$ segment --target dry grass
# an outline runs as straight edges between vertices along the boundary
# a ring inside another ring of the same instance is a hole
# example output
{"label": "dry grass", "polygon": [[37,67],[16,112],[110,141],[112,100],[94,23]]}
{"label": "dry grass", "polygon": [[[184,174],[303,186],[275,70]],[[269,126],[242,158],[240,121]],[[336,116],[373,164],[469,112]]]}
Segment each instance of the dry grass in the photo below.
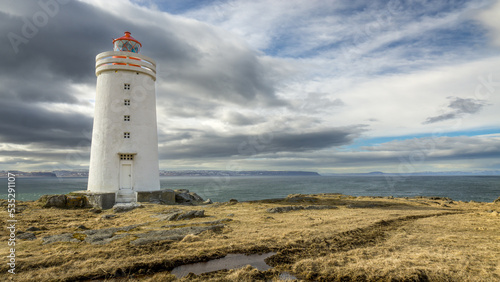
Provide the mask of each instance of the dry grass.
{"label": "dry grass", "polygon": [[[229,253],[253,253],[275,251],[279,253],[267,260],[274,269],[261,272],[251,267],[187,277],[181,280],[198,281],[251,281],[260,280],[278,281],[280,272],[289,271],[304,280],[330,281],[371,280],[388,281],[392,279],[414,281],[429,279],[435,281],[500,281],[500,216],[485,211],[490,210],[500,211],[500,204],[456,202],[445,207],[443,200],[418,199],[389,199],[322,194],[303,201],[265,201],[233,204],[225,203],[202,207],[147,205],[143,208],[120,214],[115,219],[101,219],[102,214],[95,214],[86,209],[73,210],[43,209],[34,202],[26,202],[26,209],[17,215],[18,229],[24,231],[31,226],[48,229],[34,232],[38,239],[33,241],[19,240],[16,246],[17,261],[15,281],[67,281],[101,279],[140,281],[172,281],[176,279],[169,271],[179,265],[221,257]],[[201,222],[227,218],[231,218],[222,232],[207,232],[197,235],[189,235],[179,242],[166,241],[140,246],[129,245],[134,233],[165,229],[161,226],[179,222],[159,221],[150,215],[167,212],[174,208],[187,210],[204,209],[208,217],[189,220],[181,223]],[[106,245],[91,245],[84,242],[43,244],[41,238],[48,235],[75,232],[80,224],[92,229],[126,226],[139,223],[147,223],[127,233],[131,235]],[[270,214],[265,210],[278,205],[337,205],[339,209],[302,210],[279,214]],[[8,254],[7,233],[4,228],[0,234],[0,256],[4,257]],[[3,262],[0,266],[0,281],[13,277],[7,274],[7,265]],[[1,225],[6,226],[6,212]]]}

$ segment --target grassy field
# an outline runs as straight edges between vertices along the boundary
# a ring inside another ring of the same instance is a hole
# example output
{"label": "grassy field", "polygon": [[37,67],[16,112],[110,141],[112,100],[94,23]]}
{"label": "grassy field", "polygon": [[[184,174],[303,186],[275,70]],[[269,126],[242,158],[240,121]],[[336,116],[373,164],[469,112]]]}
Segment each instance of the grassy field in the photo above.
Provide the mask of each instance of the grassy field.
{"label": "grassy field", "polygon": [[[106,219],[102,215],[113,214],[112,209],[97,213],[89,209],[43,209],[38,202],[17,202],[21,212],[16,214],[16,230],[25,231],[31,226],[42,230],[33,231],[37,240],[16,240],[16,275],[9,274],[6,256],[10,253],[8,229],[2,228],[0,235],[0,255],[5,261],[0,264],[0,280],[29,281],[172,281],[178,279],[169,272],[176,266],[223,257],[229,253],[256,253],[277,252],[265,261],[274,268],[263,272],[249,266],[240,269],[219,271],[198,275],[189,275],[179,281],[278,281],[281,273],[290,273],[300,280],[313,281],[500,281],[500,203],[474,203],[456,202],[445,199],[416,198],[402,199],[345,196],[337,194],[291,195],[285,199],[237,203],[218,203],[206,206],[169,206],[152,204]],[[163,240],[141,245],[131,244],[144,232],[181,228],[173,225],[206,226],[206,222],[225,219],[223,229],[206,231],[196,235],[188,235],[181,240]],[[123,237],[103,245],[90,244],[80,239],[78,233],[83,227],[94,230],[127,226],[141,224],[129,231],[116,231]],[[205,217],[179,221],[166,221],[157,216],[176,210],[187,211],[205,209]],[[307,209],[278,213],[269,213],[266,209],[299,205],[305,207],[312,205],[325,205],[339,207],[334,209]],[[77,242],[60,242],[44,244],[41,238],[64,233],[73,234]],[[3,208],[2,226],[7,226],[7,212]]]}

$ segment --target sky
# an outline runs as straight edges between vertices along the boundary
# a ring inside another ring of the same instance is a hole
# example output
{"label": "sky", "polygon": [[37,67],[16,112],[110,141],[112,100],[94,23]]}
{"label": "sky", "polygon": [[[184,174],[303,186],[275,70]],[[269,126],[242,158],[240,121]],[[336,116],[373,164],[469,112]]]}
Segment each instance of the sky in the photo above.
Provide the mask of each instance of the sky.
{"label": "sky", "polygon": [[298,0],[216,1],[177,0],[171,1],[138,0],[82,1],[54,0],[22,1],[8,0],[0,3],[0,170],[50,171],[57,170],[88,169],[95,96],[95,55],[112,49],[112,39],[120,37],[125,30],[142,43],[141,53],[156,60],[158,67],[156,86],[160,170],[296,170],[336,173],[383,171],[397,173],[432,171],[500,170],[500,2],[489,0],[452,1],[423,0],[357,1]]}

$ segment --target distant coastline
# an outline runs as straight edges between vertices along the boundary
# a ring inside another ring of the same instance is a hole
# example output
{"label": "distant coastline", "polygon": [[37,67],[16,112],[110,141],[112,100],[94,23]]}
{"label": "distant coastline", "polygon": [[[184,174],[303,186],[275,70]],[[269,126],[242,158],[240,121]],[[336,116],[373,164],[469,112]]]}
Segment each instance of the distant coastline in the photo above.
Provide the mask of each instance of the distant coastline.
{"label": "distant coastline", "polygon": [[[172,171],[160,170],[160,176],[189,176],[193,177],[200,176],[204,177],[211,176],[321,176],[320,173],[307,171],[238,171],[216,170],[190,170]],[[88,177],[88,170],[82,170],[72,171],[68,170],[57,170],[59,171],[41,172],[8,171],[15,174],[18,177],[24,178],[43,177]],[[7,177],[7,171],[0,171],[0,177]]]}
{"label": "distant coastline", "polygon": [[[472,171],[468,172],[464,171],[424,172],[404,173],[387,173],[378,171],[366,173],[322,173],[307,171],[269,171],[265,170],[251,171],[208,170],[185,170],[173,171],[161,170],[159,175],[164,177],[171,176],[207,177],[214,176],[298,176],[384,176],[388,177],[401,176],[500,176],[500,170],[490,170]],[[88,177],[88,170],[58,170],[54,171],[37,171],[33,172],[17,171],[8,171],[21,178],[48,177],[69,178],[72,177]],[[0,171],[0,178],[7,178],[7,171]]]}

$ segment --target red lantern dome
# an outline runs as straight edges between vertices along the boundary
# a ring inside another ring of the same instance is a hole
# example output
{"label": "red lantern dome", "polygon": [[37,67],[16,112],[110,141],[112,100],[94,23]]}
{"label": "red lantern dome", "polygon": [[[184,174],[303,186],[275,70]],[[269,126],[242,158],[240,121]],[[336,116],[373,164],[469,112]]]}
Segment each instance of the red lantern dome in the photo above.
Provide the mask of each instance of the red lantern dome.
{"label": "red lantern dome", "polygon": [[114,51],[123,51],[135,53],[139,53],[140,49],[142,45],[139,41],[132,37],[130,32],[126,31],[124,36],[121,37],[113,40],[114,47]]}

